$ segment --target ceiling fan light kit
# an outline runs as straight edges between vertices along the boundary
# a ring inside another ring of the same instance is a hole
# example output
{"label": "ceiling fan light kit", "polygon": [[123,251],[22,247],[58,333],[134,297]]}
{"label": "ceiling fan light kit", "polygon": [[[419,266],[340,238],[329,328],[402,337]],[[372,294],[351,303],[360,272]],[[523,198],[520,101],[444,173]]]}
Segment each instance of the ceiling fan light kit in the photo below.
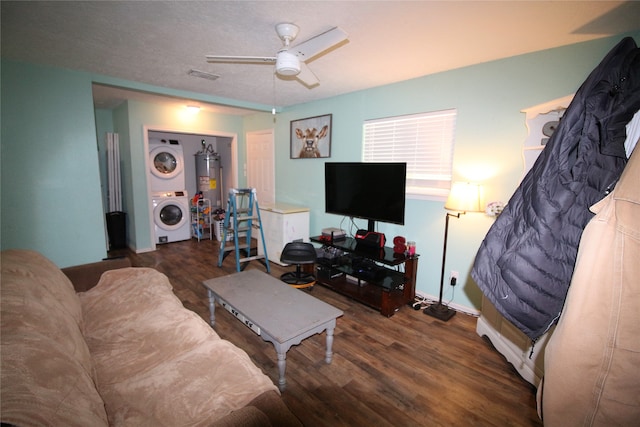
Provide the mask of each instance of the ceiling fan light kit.
{"label": "ceiling fan light kit", "polygon": [[275,63],[275,73],[282,76],[290,77],[295,76],[301,82],[309,87],[319,84],[319,80],[307,66],[305,62],[333,47],[347,39],[348,35],[342,29],[335,27],[294,46],[290,47],[290,43],[295,39],[300,28],[293,23],[281,23],[276,25],[276,33],[283,43],[283,47],[277,52],[276,56],[236,56],[206,55],[207,62],[246,63],[252,64]]}
{"label": "ceiling fan light kit", "polygon": [[278,52],[276,63],[276,69],[278,74],[285,76],[294,76],[300,74],[300,62],[297,56],[294,55],[285,50]]}

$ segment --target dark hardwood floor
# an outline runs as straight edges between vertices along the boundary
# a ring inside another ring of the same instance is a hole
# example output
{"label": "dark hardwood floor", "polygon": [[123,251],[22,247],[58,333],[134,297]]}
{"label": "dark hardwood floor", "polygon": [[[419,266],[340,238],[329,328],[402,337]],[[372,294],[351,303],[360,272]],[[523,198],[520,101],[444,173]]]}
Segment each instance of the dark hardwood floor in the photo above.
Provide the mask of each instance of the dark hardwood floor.
{"label": "dark hardwood floor", "polygon": [[[282,393],[284,401],[306,426],[542,426],[536,412],[535,389],[521,378],[488,341],[475,333],[476,318],[460,313],[445,323],[405,306],[390,318],[317,284],[311,291],[312,295],[344,311],[344,316],[338,319],[335,334],[333,362],[328,365],[324,362],[325,334],[316,335],[291,348],[287,354],[287,389]],[[174,286],[174,291],[186,307],[208,321],[208,299],[201,281],[235,272],[234,254],[228,255],[221,268],[217,267],[218,241],[191,241],[163,244],[154,252],[135,254],[124,250],[135,266],[153,267],[166,274]],[[216,312],[216,330],[220,336],[245,350],[256,364],[277,384],[278,372],[273,345],[264,341],[223,309]],[[285,269],[271,262],[271,274],[277,278]],[[253,261],[245,268],[267,270],[259,261]],[[430,268],[425,263],[419,268]]]}

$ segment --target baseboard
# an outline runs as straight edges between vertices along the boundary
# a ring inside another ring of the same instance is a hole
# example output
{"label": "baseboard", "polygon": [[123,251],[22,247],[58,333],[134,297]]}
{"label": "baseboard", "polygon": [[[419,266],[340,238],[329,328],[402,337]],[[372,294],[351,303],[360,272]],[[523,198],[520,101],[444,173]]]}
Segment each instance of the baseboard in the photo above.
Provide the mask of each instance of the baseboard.
{"label": "baseboard", "polygon": [[[455,310],[459,312],[467,314],[472,316],[479,317],[481,313],[480,311],[474,308],[469,307],[454,303],[445,304]],[[438,297],[424,293],[420,291],[415,291],[416,296],[420,298],[430,302],[434,302],[434,303],[438,301]]]}

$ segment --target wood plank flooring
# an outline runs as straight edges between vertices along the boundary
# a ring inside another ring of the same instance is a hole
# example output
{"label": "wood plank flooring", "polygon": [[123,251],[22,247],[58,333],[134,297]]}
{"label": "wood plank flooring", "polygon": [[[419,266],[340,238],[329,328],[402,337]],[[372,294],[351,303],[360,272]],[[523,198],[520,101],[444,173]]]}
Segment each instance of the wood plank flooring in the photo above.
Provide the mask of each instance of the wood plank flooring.
{"label": "wood plank flooring", "polygon": [[[460,313],[445,323],[405,306],[390,318],[317,284],[311,291],[302,290],[344,311],[344,315],[338,319],[335,333],[333,362],[329,365],[324,362],[325,334],[316,335],[291,348],[287,354],[287,388],[282,394],[285,402],[305,426],[542,426],[536,412],[535,389],[520,377],[486,339],[475,333],[476,318]],[[155,252],[135,254],[125,250],[119,254],[129,256],[134,266],[153,267],[166,274],[185,307],[192,310],[208,321],[208,299],[201,281],[235,272],[235,261],[233,252],[226,258],[221,268],[217,268],[218,242],[192,240],[161,245]],[[224,310],[217,310],[216,315],[216,330],[221,337],[230,341],[246,351],[257,365],[277,384],[278,374],[275,351],[272,344],[267,343]],[[271,274],[275,277],[290,269],[271,263]],[[253,261],[245,269],[267,270],[259,261]],[[430,268],[422,263],[419,268]]]}

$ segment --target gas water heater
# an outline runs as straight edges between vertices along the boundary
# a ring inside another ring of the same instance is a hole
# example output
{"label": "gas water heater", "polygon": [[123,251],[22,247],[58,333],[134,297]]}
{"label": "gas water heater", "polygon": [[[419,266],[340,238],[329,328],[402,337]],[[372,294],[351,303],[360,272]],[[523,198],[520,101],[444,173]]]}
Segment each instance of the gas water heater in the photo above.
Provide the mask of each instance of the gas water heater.
{"label": "gas water heater", "polygon": [[202,192],[204,198],[210,199],[212,209],[222,208],[222,183],[220,157],[217,153],[195,153],[196,166],[197,190]]}

